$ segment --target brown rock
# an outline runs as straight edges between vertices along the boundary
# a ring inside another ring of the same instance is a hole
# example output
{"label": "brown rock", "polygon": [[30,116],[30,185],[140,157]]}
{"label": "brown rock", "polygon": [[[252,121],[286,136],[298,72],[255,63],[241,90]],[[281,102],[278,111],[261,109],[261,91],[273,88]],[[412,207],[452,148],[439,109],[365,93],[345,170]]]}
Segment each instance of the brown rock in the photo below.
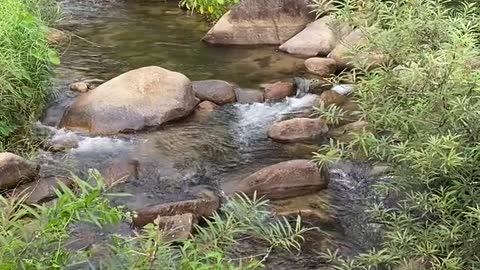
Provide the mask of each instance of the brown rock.
{"label": "brown rock", "polygon": [[302,30],[309,22],[313,21],[313,16],[309,14],[308,1],[304,0],[243,0],[223,16],[205,36],[203,40],[209,43],[216,44],[243,45],[272,44],[277,45],[281,44]]}
{"label": "brown rock", "polygon": [[236,88],[235,91],[237,102],[243,104],[261,103],[264,101],[264,97],[262,91],[253,89],[246,89]]}
{"label": "brown rock", "polygon": [[163,238],[162,236],[163,241],[169,242],[174,241],[182,241],[187,240],[190,236],[193,230],[196,223],[196,217],[191,213],[186,213],[186,214],[171,216],[161,216],[156,219],[155,222],[164,233]]}
{"label": "brown rock", "polygon": [[134,70],[123,74],[78,97],[64,115],[60,125],[69,129],[101,135],[140,130],[147,127],[157,126],[190,115],[197,103],[193,93],[190,80],[185,75],[154,66]]}
{"label": "brown rock", "polygon": [[320,76],[321,77],[329,77],[333,74],[335,73],[336,69],[337,69],[335,60],[334,60],[330,58],[322,58],[317,57],[313,58],[310,58],[305,61],[305,66],[309,72]]}
{"label": "brown rock", "polygon": [[336,92],[331,90],[329,90],[322,92],[322,94],[320,96],[320,102],[325,108],[333,104],[339,106],[343,104],[347,101],[347,98],[344,96]]}
{"label": "brown rock", "polygon": [[331,129],[328,134],[329,137],[333,137],[337,139],[338,140],[347,142],[353,139],[352,134],[353,133],[360,132],[367,128],[367,122],[361,120],[354,122],[345,124],[341,126]]}
{"label": "brown rock", "polygon": [[0,154],[0,189],[7,189],[14,188],[20,184],[24,182],[29,182],[34,180],[38,175],[40,169],[39,165],[32,162],[26,160],[21,157],[11,153],[5,152]]}
{"label": "brown rock", "polygon": [[90,85],[87,83],[83,81],[79,81],[81,82],[76,82],[69,85],[70,90],[73,91],[83,93],[88,92],[89,88],[90,90]]}
{"label": "brown rock", "polygon": [[324,56],[328,55],[339,43],[342,39],[352,31],[352,28],[345,24],[337,24],[334,20],[334,16],[325,16],[307,25],[306,28],[283,44],[278,48],[281,50],[294,55],[306,57],[311,57],[319,55]]}
{"label": "brown rock", "polygon": [[264,196],[268,199],[282,199],[309,194],[313,193],[326,188],[328,184],[328,175],[324,172],[318,169],[314,163],[309,160],[294,160],[276,164],[265,168],[239,181],[231,182],[224,184],[222,188],[226,195],[232,195],[236,193],[244,193],[251,196],[256,191],[258,196]]}
{"label": "brown rock", "polygon": [[49,28],[48,31],[47,36],[47,40],[50,45],[63,45],[66,43],[70,40],[70,36],[66,32],[53,28]]}
{"label": "brown rock", "polygon": [[177,202],[167,203],[146,207],[137,211],[137,216],[134,218],[133,223],[135,227],[142,227],[149,223],[153,223],[156,218],[160,216],[172,216],[185,214],[189,213],[193,214],[195,218],[206,217],[210,217],[219,207],[219,199],[217,198],[214,199],[210,198],[203,198],[199,199],[189,200]]}
{"label": "brown rock", "polygon": [[292,119],[283,121],[273,124],[268,131],[268,136],[274,140],[286,142],[299,142],[317,140],[324,136],[328,132],[328,128],[324,120],[319,119],[301,118],[294,118]]}
{"label": "brown rock", "polygon": [[13,196],[25,196],[25,203],[31,204],[35,204],[47,202],[57,197],[54,191],[60,187],[59,181],[68,187],[73,187],[74,181],[70,178],[59,176],[51,176],[53,177],[42,178],[37,181],[25,184],[20,186],[14,191]]}
{"label": "brown rock", "polygon": [[[328,56],[336,61],[338,70],[343,70],[348,68],[352,68],[352,63],[353,59],[350,51],[352,47],[361,45],[366,42],[365,36],[360,29],[356,29],[347,36],[344,39]],[[384,55],[376,54],[369,54],[367,55],[359,56],[370,68],[374,68],[379,66],[387,62],[388,60]]]}
{"label": "brown rock", "polygon": [[289,96],[291,96],[295,94],[294,84],[291,82],[277,82],[273,84],[271,84],[266,86],[264,92],[264,97],[266,101],[279,101]]}
{"label": "brown rock", "polygon": [[193,90],[196,97],[203,101],[207,100],[215,103],[221,105],[235,102],[236,98],[233,86],[227,82],[219,80],[207,80],[203,81],[197,81],[193,82]]}
{"label": "brown rock", "polygon": [[219,105],[216,104],[210,101],[204,101],[200,103],[199,104],[196,109],[197,112],[212,112],[219,108]]}

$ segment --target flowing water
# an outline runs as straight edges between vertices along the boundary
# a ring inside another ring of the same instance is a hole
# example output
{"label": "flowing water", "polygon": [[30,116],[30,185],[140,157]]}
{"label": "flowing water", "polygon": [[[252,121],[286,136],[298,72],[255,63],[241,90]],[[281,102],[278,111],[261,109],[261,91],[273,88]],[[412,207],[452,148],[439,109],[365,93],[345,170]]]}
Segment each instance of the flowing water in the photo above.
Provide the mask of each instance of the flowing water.
{"label": "flowing water", "polygon": [[[289,79],[299,74],[302,61],[275,51],[272,47],[248,48],[214,47],[203,44],[200,40],[210,26],[199,17],[177,8],[177,2],[149,1],[63,0],[65,15],[61,28],[71,31],[75,35],[62,55],[62,66],[58,68],[55,84],[58,94],[45,113],[43,124],[52,127],[55,134],[53,140],[73,139],[78,141],[78,147],[66,153],[41,152],[42,174],[65,174],[74,173],[84,177],[89,167],[105,171],[119,164],[135,160],[136,180],[117,186],[117,191],[136,195],[114,202],[127,205],[131,209],[137,209],[147,205],[190,198],[192,190],[198,186],[205,186],[215,189],[222,183],[239,179],[261,168],[283,161],[300,158],[310,158],[312,153],[318,146],[299,144],[282,144],[273,142],[266,137],[266,130],[274,122],[310,107],[315,100],[309,93],[277,104],[238,104],[226,105],[211,113],[197,113],[186,119],[166,126],[137,133],[106,137],[92,137],[63,130],[55,129],[65,109],[77,95],[66,88],[70,82],[82,79],[100,79],[107,80],[125,71],[144,66],[155,65],[183,73],[193,80],[218,79],[230,81],[242,87],[255,88],[260,84],[277,79]],[[328,231],[333,237],[320,233],[313,233],[309,236],[303,254],[274,253],[266,263],[268,269],[320,269],[324,262],[319,253],[329,247],[340,247],[343,254],[351,254],[373,246],[378,240],[374,236],[378,228],[369,222],[363,212],[366,202],[377,199],[370,192],[370,187],[375,179],[371,174],[371,166],[344,162],[331,171],[331,183],[327,191],[301,199],[312,206],[326,201],[325,218],[318,220],[305,220],[308,224],[321,227],[323,231]],[[255,250],[256,243],[249,242],[241,244],[236,252],[240,257],[247,250]],[[298,203],[294,201],[285,202],[285,205]]]}

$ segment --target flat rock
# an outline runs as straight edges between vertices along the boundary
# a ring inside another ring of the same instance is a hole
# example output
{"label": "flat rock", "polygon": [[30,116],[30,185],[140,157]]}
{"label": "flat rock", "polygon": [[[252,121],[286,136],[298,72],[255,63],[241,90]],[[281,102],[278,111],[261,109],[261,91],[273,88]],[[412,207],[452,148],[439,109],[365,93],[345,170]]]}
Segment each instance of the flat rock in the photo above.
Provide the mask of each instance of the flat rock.
{"label": "flat rock", "polygon": [[197,104],[190,81],[185,75],[167,70],[160,67],[151,66],[130,71],[119,76],[78,97],[63,116],[60,126],[69,129],[97,135],[104,135],[135,131],[150,127],[159,126],[166,123],[189,115]]}
{"label": "flat rock", "polygon": [[232,45],[251,45],[266,44],[279,45],[292,37],[299,32],[309,23],[313,21],[313,17],[308,6],[309,1],[305,0],[243,0],[224,15],[206,35],[203,39],[206,43]]}
{"label": "flat rock", "polygon": [[295,118],[275,123],[269,128],[268,133],[268,137],[274,140],[284,142],[298,142],[313,141],[318,140],[324,136],[328,132],[328,128],[326,122],[320,119],[302,118]]}
{"label": "flat rock", "polygon": [[257,196],[263,196],[268,199],[284,199],[314,193],[327,187],[328,183],[328,176],[325,172],[320,170],[314,163],[309,160],[294,160],[283,162],[264,168],[257,172],[239,181],[228,182],[222,186],[222,190],[226,195],[230,196],[237,193],[244,193],[250,196],[257,192]]}
{"label": "flat rock", "polygon": [[0,189],[9,189],[14,188],[20,184],[25,182],[29,182],[35,180],[38,176],[40,168],[38,164],[34,163],[14,154],[8,152],[0,153]]}
{"label": "flat rock", "polygon": [[324,56],[328,55],[339,43],[342,39],[352,31],[352,28],[345,24],[337,24],[334,20],[334,16],[326,16],[315,21],[307,25],[306,28],[283,44],[279,48],[279,49],[288,53],[303,57]]}
{"label": "flat rock", "polygon": [[194,81],[192,85],[193,85],[193,90],[196,97],[202,101],[210,101],[215,103],[219,105],[222,105],[235,102],[236,98],[234,88],[230,83],[224,81],[218,80],[206,80],[204,81]]}

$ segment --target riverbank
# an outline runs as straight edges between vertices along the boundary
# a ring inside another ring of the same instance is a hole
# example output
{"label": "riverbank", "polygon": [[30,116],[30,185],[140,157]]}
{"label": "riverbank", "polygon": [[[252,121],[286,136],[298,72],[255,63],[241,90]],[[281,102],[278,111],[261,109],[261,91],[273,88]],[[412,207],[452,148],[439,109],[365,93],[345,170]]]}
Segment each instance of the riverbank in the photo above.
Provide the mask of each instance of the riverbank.
{"label": "riverbank", "polygon": [[25,1],[7,0],[2,2],[0,9],[0,35],[1,39],[0,48],[0,98],[1,102],[0,119],[0,151],[12,151],[18,153],[30,153],[40,141],[32,133],[32,122],[36,121],[42,113],[51,94],[50,83],[53,72],[52,66],[60,61],[55,50],[49,47],[47,38],[48,30],[48,25],[55,17],[56,10],[52,4],[47,1]]}

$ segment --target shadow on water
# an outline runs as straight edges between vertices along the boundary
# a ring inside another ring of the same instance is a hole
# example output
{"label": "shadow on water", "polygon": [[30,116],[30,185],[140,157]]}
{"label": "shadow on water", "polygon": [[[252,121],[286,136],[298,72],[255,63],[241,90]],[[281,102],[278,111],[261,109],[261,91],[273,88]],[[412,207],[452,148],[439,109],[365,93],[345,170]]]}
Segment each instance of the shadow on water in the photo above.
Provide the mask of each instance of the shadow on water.
{"label": "shadow on water", "polygon": [[[128,193],[136,195],[114,202],[134,210],[148,205],[190,198],[192,189],[197,186],[208,186],[215,190],[223,182],[239,179],[266,166],[291,159],[308,158],[319,146],[302,144],[280,144],[267,139],[266,129],[274,122],[305,106],[311,106],[312,99],[307,95],[275,104],[226,105],[211,113],[197,113],[182,121],[159,128],[136,133],[107,137],[92,137],[63,130],[57,131],[55,137],[73,137],[79,141],[79,147],[67,153],[41,153],[42,174],[67,174],[74,173],[84,177],[88,169],[93,168],[105,171],[123,164],[135,164],[135,180],[118,185],[115,191]],[[292,78],[303,61],[274,51],[272,47],[244,48],[211,47],[199,42],[210,26],[200,18],[177,8],[176,1],[134,1],[64,0],[65,19],[60,26],[83,38],[74,38],[62,56],[63,64],[57,70],[56,87],[59,93],[46,112],[43,124],[56,127],[65,110],[77,94],[67,91],[67,85],[74,80],[97,78],[107,80],[125,71],[144,66],[156,65],[184,73],[193,80],[208,79],[222,79],[238,84],[243,87],[255,87],[270,80]],[[320,226],[324,232],[311,232],[300,255],[275,251],[266,262],[268,269],[321,269],[325,262],[318,253],[329,248],[340,248],[343,254],[352,254],[374,246],[377,242],[378,226],[371,224],[364,212],[367,203],[378,199],[371,193],[371,187],[377,178],[371,176],[371,165],[342,162],[332,171],[329,189],[320,193],[291,201],[279,202],[281,207],[302,202],[302,206],[323,213],[315,218],[306,218],[307,225]],[[234,252],[237,257],[250,256],[252,252],[260,252],[261,244],[251,241],[243,241]]]}

